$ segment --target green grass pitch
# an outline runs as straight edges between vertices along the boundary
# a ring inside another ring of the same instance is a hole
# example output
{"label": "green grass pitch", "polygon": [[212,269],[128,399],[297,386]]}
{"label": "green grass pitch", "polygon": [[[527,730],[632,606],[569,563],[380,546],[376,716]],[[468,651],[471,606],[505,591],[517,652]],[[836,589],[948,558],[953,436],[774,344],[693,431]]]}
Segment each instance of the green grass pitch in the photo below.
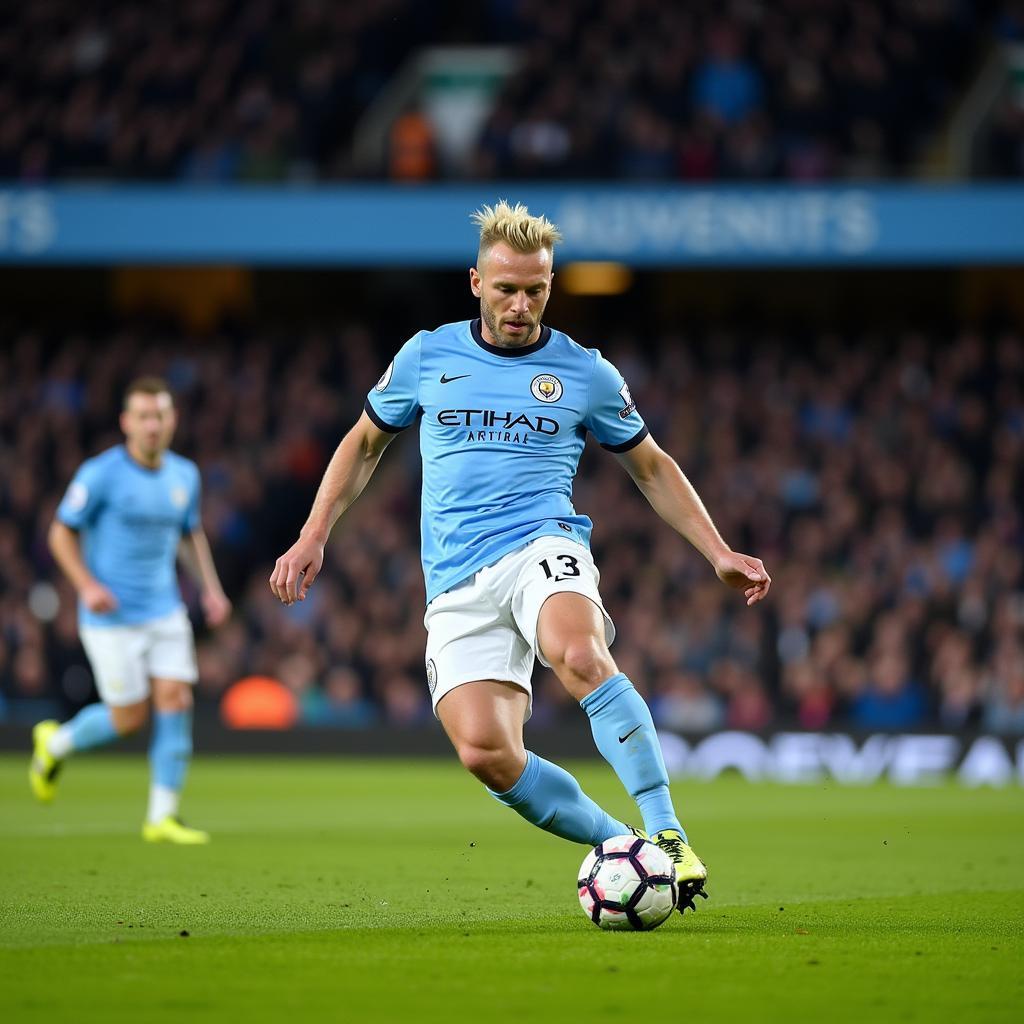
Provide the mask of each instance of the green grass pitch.
{"label": "green grass pitch", "polygon": [[[705,784],[677,782],[673,789],[695,847],[711,865],[710,902],[648,934],[603,933],[592,926],[579,910],[573,881],[584,850],[536,831],[489,799],[454,762],[199,758],[192,768],[186,818],[215,833],[209,848],[148,847],[137,838],[147,783],[145,761],[131,756],[82,757],[68,766],[56,804],[39,808],[28,796],[24,758],[0,757],[0,1014],[5,1022],[295,1021],[598,1021],[628,1018],[691,1021],[1017,1021],[1024,1003],[1024,790],[750,785],[733,778]],[[573,766],[592,795],[630,820],[629,803],[610,771],[597,763]]]}

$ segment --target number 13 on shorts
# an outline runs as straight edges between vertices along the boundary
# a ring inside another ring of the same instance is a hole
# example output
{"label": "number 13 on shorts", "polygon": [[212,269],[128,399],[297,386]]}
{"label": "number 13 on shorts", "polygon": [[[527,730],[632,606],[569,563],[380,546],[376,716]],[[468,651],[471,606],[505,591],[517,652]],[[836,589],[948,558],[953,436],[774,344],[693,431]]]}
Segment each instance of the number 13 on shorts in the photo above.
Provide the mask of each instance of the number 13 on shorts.
{"label": "number 13 on shorts", "polygon": [[577,558],[569,554],[559,554],[540,560],[538,564],[549,581],[558,582],[581,575]]}

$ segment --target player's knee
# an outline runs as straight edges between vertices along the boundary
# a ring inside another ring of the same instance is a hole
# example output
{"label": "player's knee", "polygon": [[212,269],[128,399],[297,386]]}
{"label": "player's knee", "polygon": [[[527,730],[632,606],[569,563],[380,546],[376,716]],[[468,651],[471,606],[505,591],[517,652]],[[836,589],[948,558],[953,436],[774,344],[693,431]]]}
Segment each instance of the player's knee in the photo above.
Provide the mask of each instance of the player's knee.
{"label": "player's knee", "polygon": [[182,683],[171,685],[165,685],[156,689],[154,693],[154,706],[158,712],[171,714],[190,711],[193,706],[192,689],[190,685]]}
{"label": "player's knee", "polygon": [[597,638],[591,635],[583,635],[569,639],[551,662],[564,685],[576,696],[577,691],[582,691],[584,695],[614,673],[614,667],[606,648]]}
{"label": "player's knee", "polygon": [[514,785],[522,771],[525,754],[521,756],[510,746],[493,746],[470,743],[463,743],[458,746],[458,755],[463,766],[480,781],[496,792],[504,792]]}
{"label": "player's knee", "polygon": [[120,736],[126,736],[139,731],[145,726],[148,720],[148,705],[144,702],[127,706],[111,708],[111,716],[115,729]]}

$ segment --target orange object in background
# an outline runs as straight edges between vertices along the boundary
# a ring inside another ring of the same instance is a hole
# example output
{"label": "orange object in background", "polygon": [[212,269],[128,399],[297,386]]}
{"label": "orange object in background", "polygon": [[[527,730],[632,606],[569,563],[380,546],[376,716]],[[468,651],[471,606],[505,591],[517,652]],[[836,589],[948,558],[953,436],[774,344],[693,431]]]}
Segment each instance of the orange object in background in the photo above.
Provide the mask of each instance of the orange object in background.
{"label": "orange object in background", "polygon": [[292,728],[299,719],[300,709],[295,695],[278,680],[264,676],[249,676],[241,679],[227,689],[221,701],[220,710],[222,720],[227,727],[234,729],[251,729],[282,730]]}
{"label": "orange object in background", "polygon": [[392,126],[390,137],[389,175],[392,180],[405,181],[422,181],[435,177],[435,152],[433,127],[427,117],[418,111],[410,111],[398,117]]}

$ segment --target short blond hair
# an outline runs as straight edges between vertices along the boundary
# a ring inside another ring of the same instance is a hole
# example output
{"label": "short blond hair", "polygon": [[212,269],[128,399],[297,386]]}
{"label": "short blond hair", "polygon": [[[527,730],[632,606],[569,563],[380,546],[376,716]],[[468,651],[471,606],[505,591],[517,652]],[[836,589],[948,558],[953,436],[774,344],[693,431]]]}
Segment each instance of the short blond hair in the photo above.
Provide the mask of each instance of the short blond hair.
{"label": "short blond hair", "polygon": [[478,261],[498,242],[504,242],[517,252],[528,254],[544,249],[553,254],[554,245],[563,239],[555,224],[542,215],[533,217],[526,206],[519,203],[512,207],[506,200],[499,200],[494,206],[484,205],[478,210],[471,214],[471,219],[480,229]]}

